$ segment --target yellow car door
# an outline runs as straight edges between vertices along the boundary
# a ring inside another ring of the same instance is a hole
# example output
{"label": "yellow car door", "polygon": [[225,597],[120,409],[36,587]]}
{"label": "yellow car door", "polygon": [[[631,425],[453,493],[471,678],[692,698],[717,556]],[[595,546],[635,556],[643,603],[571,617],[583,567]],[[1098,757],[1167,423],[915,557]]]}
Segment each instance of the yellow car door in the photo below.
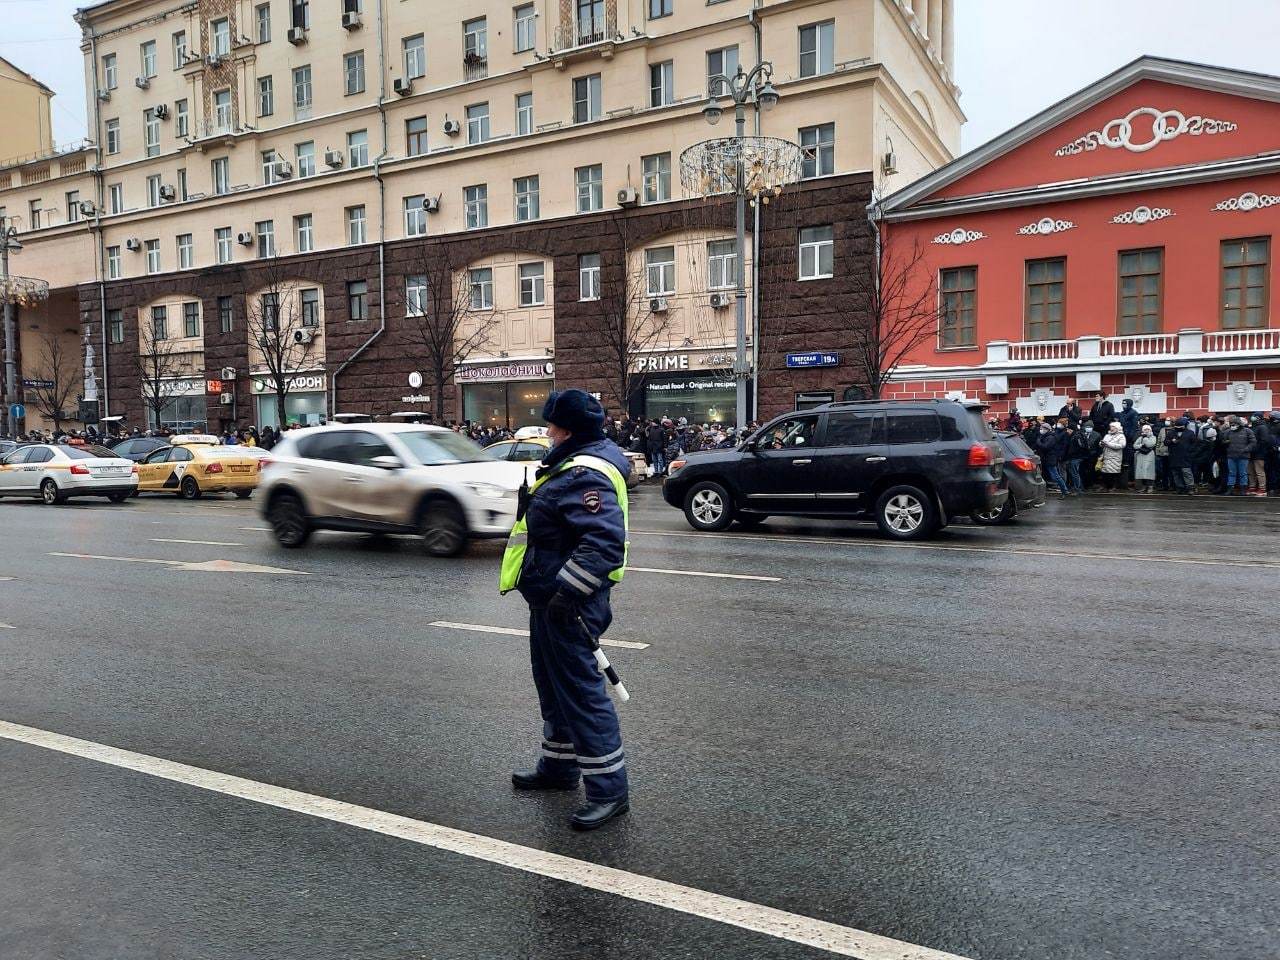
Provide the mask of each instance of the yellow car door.
{"label": "yellow car door", "polygon": [[168,456],[173,447],[165,447],[156,450],[147,455],[139,466],[139,491],[160,491],[166,489],[166,481],[173,471],[173,464],[168,462]]}

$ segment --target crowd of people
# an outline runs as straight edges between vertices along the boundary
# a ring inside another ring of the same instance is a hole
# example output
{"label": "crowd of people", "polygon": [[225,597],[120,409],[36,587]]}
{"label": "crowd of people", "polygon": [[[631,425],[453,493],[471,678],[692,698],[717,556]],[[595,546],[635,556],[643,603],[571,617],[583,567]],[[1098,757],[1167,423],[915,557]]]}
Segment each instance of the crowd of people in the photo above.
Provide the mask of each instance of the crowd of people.
{"label": "crowd of people", "polygon": [[1003,427],[1019,434],[1040,458],[1046,479],[1063,497],[1083,494],[1088,489],[1127,489],[1145,493],[1161,490],[1189,496],[1202,492],[1238,496],[1280,496],[1280,410],[1245,415],[1199,415],[1188,410],[1180,416],[1139,415],[1131,399],[1125,399],[1119,412],[1103,393],[1096,393],[1088,413],[1075,400],[1063,406],[1055,419],[1040,416],[1027,420],[1012,410]]}

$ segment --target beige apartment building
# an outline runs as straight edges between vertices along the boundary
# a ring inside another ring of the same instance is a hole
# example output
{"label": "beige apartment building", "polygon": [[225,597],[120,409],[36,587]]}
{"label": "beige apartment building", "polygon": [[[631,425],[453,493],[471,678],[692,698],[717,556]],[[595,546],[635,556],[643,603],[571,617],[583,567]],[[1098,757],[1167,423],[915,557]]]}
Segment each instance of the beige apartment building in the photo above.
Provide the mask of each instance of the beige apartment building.
{"label": "beige apartment building", "polygon": [[[158,388],[137,360],[164,345],[164,422],[185,426],[275,422],[274,380],[290,382],[287,419],[311,422],[337,412],[430,409],[435,392],[410,328],[425,299],[424,280],[443,261],[467,310],[461,329],[485,334],[455,356],[447,389],[447,415],[515,424],[528,419],[553,384],[583,383],[599,391],[604,375],[588,354],[610,290],[623,286],[656,331],[634,360],[635,392],[620,403],[640,412],[720,413],[733,389],[725,370],[733,342],[732,285],[737,268],[750,281],[761,409],[835,395],[848,370],[786,371],[780,352],[838,349],[842,313],[855,308],[848,276],[866,268],[865,206],[873,191],[892,191],[948,161],[957,150],[962,117],[953,80],[953,0],[569,0],[504,3],[467,0],[443,8],[420,0],[108,0],[80,11],[93,151],[49,160],[46,180],[0,167],[0,206],[27,214],[21,272],[44,272],[56,292],[73,290],[106,413],[143,426],[146,394]],[[769,60],[780,101],[771,112],[751,110],[747,130],[804,147],[803,181],[751,216],[747,250],[737,255],[728,205],[685,195],[679,169],[683,149],[732,129],[731,115],[714,128],[703,119],[709,76]],[[303,329],[284,368],[265,357],[257,317],[264,305]],[[764,359],[766,318],[779,356],[773,370]]]}

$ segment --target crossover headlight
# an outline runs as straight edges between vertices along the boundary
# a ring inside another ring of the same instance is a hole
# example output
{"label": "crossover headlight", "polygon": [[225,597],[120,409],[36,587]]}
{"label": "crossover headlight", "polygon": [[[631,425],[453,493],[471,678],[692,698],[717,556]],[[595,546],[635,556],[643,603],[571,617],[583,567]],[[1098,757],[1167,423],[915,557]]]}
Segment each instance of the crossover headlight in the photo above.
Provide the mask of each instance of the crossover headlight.
{"label": "crossover headlight", "polygon": [[467,486],[478,496],[490,499],[502,499],[507,495],[506,491],[502,488],[496,485],[485,483],[474,483]]}

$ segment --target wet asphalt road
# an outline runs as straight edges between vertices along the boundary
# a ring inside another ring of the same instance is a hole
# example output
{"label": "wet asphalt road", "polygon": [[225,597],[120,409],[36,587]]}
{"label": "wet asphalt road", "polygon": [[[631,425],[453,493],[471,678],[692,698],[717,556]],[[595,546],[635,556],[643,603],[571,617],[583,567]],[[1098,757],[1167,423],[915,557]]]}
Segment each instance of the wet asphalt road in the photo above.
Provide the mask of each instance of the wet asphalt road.
{"label": "wet asphalt road", "polygon": [[[608,651],[635,695],[621,710],[633,788],[632,816],[597,834],[573,835],[564,824],[574,798],[514,795],[507,774],[537,748],[537,715],[523,638],[432,627],[433,620],[524,627],[519,598],[496,596],[498,544],[480,545],[455,562],[426,559],[410,543],[321,534],[301,553],[274,548],[253,503],[145,498],[123,506],[0,502],[0,672],[0,719],[507,840],[974,958],[1266,959],[1280,954],[1280,702],[1276,584],[1280,502],[1105,497],[1054,503],[1011,529],[953,526],[931,545],[888,545],[866,526],[775,521],[753,534],[694,535],[653,489],[640,490],[634,504],[632,564],[684,573],[631,573],[616,594],[614,637],[652,646]],[[815,958],[829,953],[729,925],[0,738],[0,955],[4,960],[378,958]],[[308,575],[191,571],[139,560],[234,561],[302,571]],[[702,577],[692,572],[780,578],[773,581]]]}

